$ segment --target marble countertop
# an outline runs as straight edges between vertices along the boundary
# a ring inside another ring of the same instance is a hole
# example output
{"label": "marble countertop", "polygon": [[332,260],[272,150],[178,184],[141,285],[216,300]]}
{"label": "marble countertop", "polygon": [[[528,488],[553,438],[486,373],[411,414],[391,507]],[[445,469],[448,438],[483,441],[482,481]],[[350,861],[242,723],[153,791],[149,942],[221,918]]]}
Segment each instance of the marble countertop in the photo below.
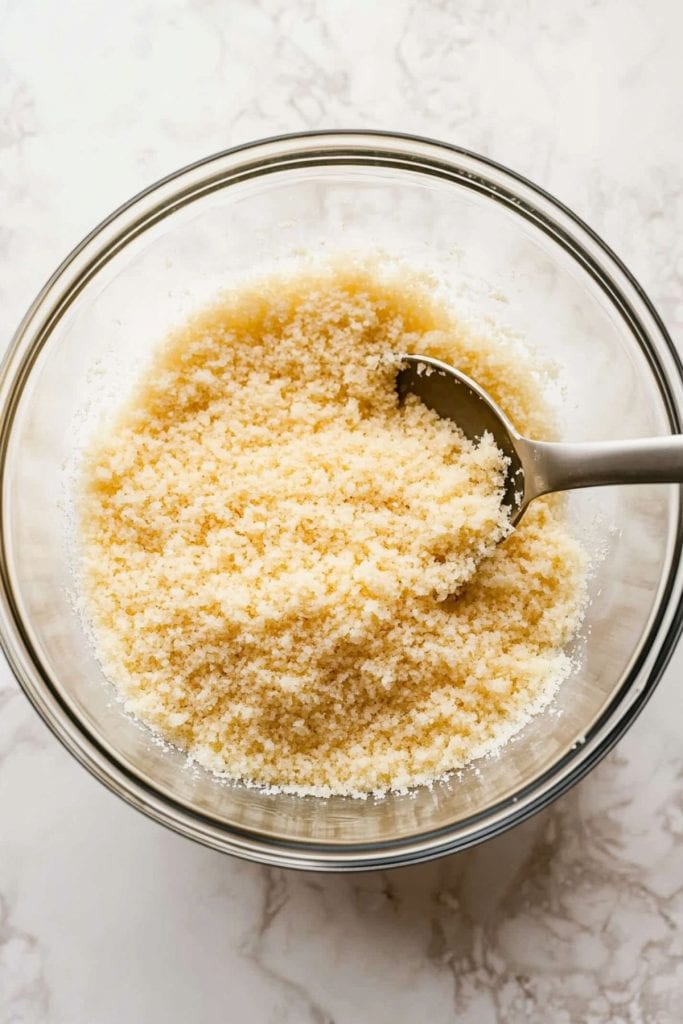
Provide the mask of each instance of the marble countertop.
{"label": "marble countertop", "polygon": [[[683,647],[646,710],[616,750],[572,792],[520,828],[463,855],[402,871],[348,877],[295,874],[242,863],[192,844],[145,819],[90,778],[55,741],[27,703],[3,662],[0,668],[0,1024],[95,1024],[247,1021],[259,1024],[408,1024],[413,1022],[666,1024],[680,1021],[683,996]],[[571,4],[493,0],[119,0],[117,4],[82,0],[0,0],[0,328],[5,340],[52,268],[92,225],[130,195],[171,170],[221,148],[278,132],[338,126],[388,128],[443,138],[496,158],[543,185],[577,211],[610,243],[643,283],[678,342],[683,342],[682,86],[680,56],[683,8],[677,0],[579,0]]]}

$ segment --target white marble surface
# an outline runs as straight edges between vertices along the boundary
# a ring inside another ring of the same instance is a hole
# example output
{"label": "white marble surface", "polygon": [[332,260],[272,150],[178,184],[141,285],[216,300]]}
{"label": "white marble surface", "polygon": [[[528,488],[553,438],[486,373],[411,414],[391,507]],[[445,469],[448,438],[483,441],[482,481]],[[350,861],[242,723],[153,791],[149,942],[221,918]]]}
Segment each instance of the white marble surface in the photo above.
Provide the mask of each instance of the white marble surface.
{"label": "white marble surface", "polygon": [[[663,1024],[681,1021],[683,994],[683,648],[649,706],[615,753],[566,797],[518,830],[465,855],[399,872],[351,877],[303,876],[239,863],[170,834],[116,800],[69,758],[30,709],[3,663],[0,673],[0,1024],[96,1024],[243,1021],[257,1024],[459,1022],[469,1024],[601,1022]],[[552,0],[288,0],[0,0],[0,331],[5,340],[44,278],[86,230],[128,196],[172,169],[220,148],[277,132],[325,127],[381,127],[438,136],[495,157],[547,187],[588,220],[632,268],[658,306],[674,336],[683,343],[682,77],[679,51],[683,22],[680,0]]]}

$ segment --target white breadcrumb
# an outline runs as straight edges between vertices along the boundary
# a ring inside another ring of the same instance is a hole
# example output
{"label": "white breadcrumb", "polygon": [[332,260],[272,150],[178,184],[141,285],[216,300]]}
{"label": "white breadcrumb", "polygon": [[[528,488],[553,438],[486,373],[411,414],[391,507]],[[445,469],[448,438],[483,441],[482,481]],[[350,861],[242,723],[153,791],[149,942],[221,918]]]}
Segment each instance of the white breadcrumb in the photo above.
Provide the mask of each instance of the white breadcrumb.
{"label": "white breadcrumb", "polygon": [[501,504],[504,459],[489,436],[476,445],[413,398],[400,408],[395,390],[396,352],[427,354],[457,366],[489,391],[520,429],[548,437],[550,427],[531,368],[503,344],[464,333],[448,309],[437,304],[416,275],[385,281],[369,266],[335,265],[317,272],[269,279],[229,295],[167,341],[116,423],[86,454],[81,512],[83,596],[102,665],[130,711],[205,767],[235,779],[301,793],[365,795],[429,782],[498,747],[547,701],[570,668],[563,647],[578,625],[584,594],[585,558],[565,525],[560,501],[536,501],[513,534]]}

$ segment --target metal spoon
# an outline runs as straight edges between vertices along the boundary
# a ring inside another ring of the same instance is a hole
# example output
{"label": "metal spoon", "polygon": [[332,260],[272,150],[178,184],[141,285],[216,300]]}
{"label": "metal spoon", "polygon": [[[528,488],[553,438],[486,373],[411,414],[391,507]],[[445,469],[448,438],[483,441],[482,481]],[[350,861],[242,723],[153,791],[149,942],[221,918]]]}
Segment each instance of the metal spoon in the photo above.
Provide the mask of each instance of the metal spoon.
{"label": "metal spoon", "polygon": [[512,525],[518,523],[532,500],[550,492],[603,485],[683,482],[683,435],[677,435],[634,440],[566,444],[531,440],[520,435],[491,397],[477,383],[449,365],[431,357],[404,354],[395,384],[401,401],[411,392],[440,416],[456,423],[467,437],[474,440],[489,432],[509,462],[503,501],[509,506]]}

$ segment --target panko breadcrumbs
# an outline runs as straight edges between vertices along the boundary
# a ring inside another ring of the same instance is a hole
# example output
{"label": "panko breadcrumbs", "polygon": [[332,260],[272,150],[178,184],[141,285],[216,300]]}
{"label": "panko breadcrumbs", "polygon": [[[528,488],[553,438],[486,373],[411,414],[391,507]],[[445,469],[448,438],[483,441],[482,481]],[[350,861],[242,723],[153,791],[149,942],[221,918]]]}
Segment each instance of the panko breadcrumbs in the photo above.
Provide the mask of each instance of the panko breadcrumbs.
{"label": "panko breadcrumbs", "polygon": [[428,782],[499,746],[550,698],[570,666],[563,648],[578,625],[584,592],[584,560],[556,498],[536,501],[513,533],[501,506],[504,458],[488,436],[475,445],[412,397],[400,408],[395,390],[396,352],[431,355],[453,364],[483,385],[522,431],[546,437],[552,428],[530,365],[506,344],[465,331],[415,274],[387,280],[368,266],[334,265],[322,270],[268,279],[228,295],[166,341],[118,419],[86,454],[81,508],[83,589],[99,659],[130,711],[207,768],[233,778],[301,793],[364,795]]}

